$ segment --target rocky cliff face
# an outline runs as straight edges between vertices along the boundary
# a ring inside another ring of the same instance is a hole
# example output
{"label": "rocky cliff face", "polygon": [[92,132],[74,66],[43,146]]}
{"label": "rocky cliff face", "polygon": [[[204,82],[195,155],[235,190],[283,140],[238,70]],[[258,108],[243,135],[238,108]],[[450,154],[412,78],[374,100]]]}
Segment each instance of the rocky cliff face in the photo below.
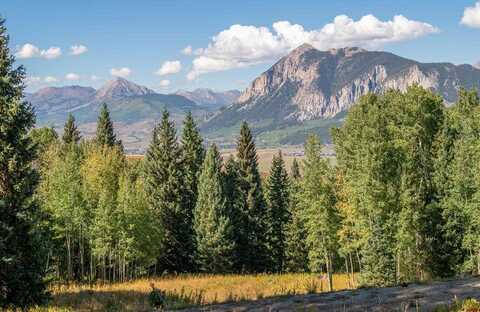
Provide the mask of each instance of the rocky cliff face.
{"label": "rocky cliff face", "polygon": [[278,123],[285,121],[300,121],[330,118],[349,108],[362,96],[370,92],[379,93],[391,88],[403,90],[415,83],[441,94],[448,104],[455,101],[458,88],[462,86],[468,88],[480,86],[480,70],[470,65],[455,66],[449,63],[422,63],[407,59],[385,52],[368,51],[358,48],[333,49],[329,51],[320,51],[306,44],[294,50],[253,81],[251,85],[232,106],[213,117],[210,123],[216,127],[237,122],[233,116],[233,111],[237,112],[240,118],[253,122],[272,118]]}

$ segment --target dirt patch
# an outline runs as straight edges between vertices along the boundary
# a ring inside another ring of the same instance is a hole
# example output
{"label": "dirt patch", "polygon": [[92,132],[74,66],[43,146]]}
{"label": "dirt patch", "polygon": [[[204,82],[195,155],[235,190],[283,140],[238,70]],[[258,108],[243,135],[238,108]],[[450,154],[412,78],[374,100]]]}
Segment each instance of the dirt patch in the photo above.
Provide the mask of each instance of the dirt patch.
{"label": "dirt patch", "polygon": [[225,312],[230,311],[234,312],[247,311],[311,311],[334,312],[373,311],[377,312],[390,311],[430,311],[437,306],[449,304],[456,299],[476,298],[480,300],[480,277],[434,282],[427,284],[411,284],[406,287],[370,288],[327,293],[296,296],[271,298],[262,300],[239,303],[214,305],[182,311],[210,311]]}

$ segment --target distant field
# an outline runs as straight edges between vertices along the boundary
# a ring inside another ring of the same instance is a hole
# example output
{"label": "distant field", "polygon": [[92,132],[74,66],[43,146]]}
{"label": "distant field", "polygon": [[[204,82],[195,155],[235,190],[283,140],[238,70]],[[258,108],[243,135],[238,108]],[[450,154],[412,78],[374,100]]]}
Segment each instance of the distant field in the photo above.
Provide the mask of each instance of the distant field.
{"label": "distant field", "polygon": [[[304,151],[303,146],[288,146],[284,147],[264,149],[257,149],[259,169],[262,174],[267,174],[269,171],[273,156],[278,154],[278,151],[281,150],[283,158],[285,162],[288,173],[289,172],[294,158],[301,162],[304,157]],[[230,155],[235,154],[235,149],[225,149],[221,151],[221,155],[225,161]],[[333,159],[333,147],[330,145],[324,148],[324,151],[327,157]],[[145,156],[141,155],[128,155],[127,158],[130,159],[141,159]]]}
{"label": "distant field", "polygon": [[[168,308],[175,309],[207,304],[255,300],[275,296],[292,295],[323,292],[327,290],[327,283],[323,275],[315,274],[263,274],[259,275],[183,275],[176,277],[149,279],[144,279],[123,283],[90,286],[63,285],[52,288],[53,299],[48,309],[39,309],[34,311],[48,311],[52,312],[69,311],[149,311],[148,296],[151,290],[151,284],[162,290],[167,291],[169,300]],[[347,289],[355,287],[346,274],[336,274],[333,281],[335,290]]]}

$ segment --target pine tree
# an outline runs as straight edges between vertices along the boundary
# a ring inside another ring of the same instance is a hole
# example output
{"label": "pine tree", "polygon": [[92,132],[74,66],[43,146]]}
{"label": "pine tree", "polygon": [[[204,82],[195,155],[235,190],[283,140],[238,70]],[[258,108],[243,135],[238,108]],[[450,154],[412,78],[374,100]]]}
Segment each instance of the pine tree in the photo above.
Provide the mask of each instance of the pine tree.
{"label": "pine tree", "polygon": [[147,195],[147,199],[151,208],[158,213],[164,234],[163,243],[163,252],[158,261],[158,270],[173,272],[184,272],[193,270],[192,259],[194,247],[192,246],[190,220],[190,213],[186,207],[184,194],[184,174],[180,147],[177,141],[174,124],[169,119],[169,113],[164,111],[160,122],[154,129],[151,143],[146,155],[145,166],[145,188]]}
{"label": "pine tree", "polygon": [[290,197],[289,190],[289,179],[282,156],[281,151],[274,156],[266,186],[267,212],[267,233],[268,251],[270,258],[270,271],[279,272],[283,271],[285,259],[285,236],[286,226],[290,218],[289,211],[289,203]]}
{"label": "pine tree", "polygon": [[75,123],[75,119],[73,115],[70,112],[64,126],[64,132],[62,138],[64,144],[70,144],[72,143],[77,144],[79,141],[81,137],[80,138],[80,133]]}
{"label": "pine tree", "polygon": [[[182,161],[184,172],[185,202],[187,215],[188,213],[187,221],[191,223],[193,216],[193,211],[195,207],[197,199],[198,178],[200,174],[202,164],[205,156],[205,152],[199,131],[190,111],[185,118],[181,141]],[[190,238],[193,240],[193,224],[190,224],[191,232]]]}
{"label": "pine tree", "polygon": [[101,107],[100,113],[97,121],[97,125],[96,136],[95,140],[98,145],[106,145],[112,147],[119,144],[119,143],[114,132],[113,124],[110,118],[110,114],[106,103],[103,103]]}
{"label": "pine tree", "polygon": [[243,228],[241,232],[240,244],[237,246],[240,258],[243,263],[243,270],[250,272],[260,272],[266,270],[267,261],[266,236],[265,229],[267,214],[263,194],[258,166],[256,149],[252,134],[246,122],[242,122],[240,134],[237,140],[237,156],[239,168],[239,188],[243,196],[243,202],[241,207],[242,223]]}
{"label": "pine tree", "polygon": [[200,270],[209,273],[222,273],[231,272],[233,267],[234,251],[234,241],[232,225],[228,214],[226,200],[222,180],[221,165],[222,161],[219,152],[214,144],[208,151],[206,157],[199,180],[199,190],[198,199],[194,213],[194,225],[196,241],[196,259]]}
{"label": "pine tree", "polygon": [[27,132],[34,127],[35,119],[32,108],[23,98],[25,72],[23,67],[14,68],[15,59],[10,53],[8,46],[9,37],[6,32],[5,20],[0,19],[0,164],[0,307],[4,310],[10,308],[25,308],[32,305],[41,304],[46,297],[45,293],[44,274],[45,267],[42,260],[40,245],[36,240],[38,236],[35,231],[34,222],[37,208],[36,203],[31,200],[37,182],[36,173],[32,165],[36,152]]}
{"label": "pine tree", "polygon": [[294,158],[292,163],[290,176],[295,180],[297,180],[298,181],[301,177],[300,169],[299,164],[296,158]]}

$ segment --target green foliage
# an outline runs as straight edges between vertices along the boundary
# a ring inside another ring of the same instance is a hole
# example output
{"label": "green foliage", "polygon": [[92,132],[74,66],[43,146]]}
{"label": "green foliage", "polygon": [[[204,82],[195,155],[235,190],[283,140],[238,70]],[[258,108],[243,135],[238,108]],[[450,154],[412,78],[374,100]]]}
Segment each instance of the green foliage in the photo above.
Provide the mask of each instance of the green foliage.
{"label": "green foliage", "polygon": [[233,267],[234,251],[235,246],[232,226],[228,213],[224,188],[223,187],[221,169],[221,160],[220,155],[215,145],[213,145],[208,150],[199,180],[199,192],[194,214],[194,225],[196,241],[196,259],[200,270],[209,273],[220,273],[231,272]]}
{"label": "green foliage", "polygon": [[73,143],[76,144],[80,141],[81,136],[79,131],[75,123],[75,118],[70,112],[64,126],[64,130],[62,138],[63,143],[68,145]]}
{"label": "green foliage", "polygon": [[189,246],[193,246],[194,235],[193,230],[193,212],[197,202],[199,177],[203,161],[205,157],[205,151],[203,145],[203,141],[196,124],[191,113],[188,113],[185,119],[181,140],[181,145],[182,163],[184,175],[183,179],[184,187],[184,201],[187,226],[189,229],[188,237],[184,238],[190,240]]}
{"label": "green foliage", "polygon": [[110,118],[110,114],[107,106],[104,102],[101,107],[99,116],[97,122],[96,136],[95,140],[98,145],[105,145],[111,147],[118,144],[120,145],[122,144],[118,141],[114,132],[113,124]]}
{"label": "green foliage", "polygon": [[282,156],[281,151],[277,155],[273,157],[270,173],[266,185],[266,195],[267,207],[266,238],[268,246],[268,253],[270,257],[270,271],[277,272],[283,271],[285,259],[285,238],[286,226],[290,220],[289,209],[290,204],[289,183],[289,179]]}
{"label": "green foliage", "polygon": [[242,259],[243,265],[243,271],[252,272],[260,272],[266,269],[267,262],[266,229],[265,225],[267,218],[266,206],[264,201],[260,175],[258,170],[258,166],[256,149],[252,134],[246,122],[244,122],[241,127],[239,136],[237,140],[237,158],[239,171],[239,189],[242,196],[242,203],[240,208],[241,222],[242,229],[238,238],[237,245],[238,256]]}
{"label": "green foliage", "polygon": [[37,148],[38,152],[41,153],[47,149],[50,145],[57,142],[58,136],[58,135],[55,130],[51,127],[44,127],[40,128],[35,128],[31,130],[29,134],[30,138],[33,143]]}
{"label": "green foliage", "polygon": [[36,151],[28,134],[34,125],[35,119],[31,106],[23,100],[23,95],[25,72],[23,67],[14,68],[15,59],[10,53],[8,46],[9,39],[6,31],[5,20],[0,19],[0,185],[0,303],[1,309],[14,308],[24,308],[41,303],[46,299],[46,288],[44,283],[45,265],[43,261],[41,246],[36,245],[39,236],[35,226],[37,211],[37,204],[31,199],[37,183],[37,174],[32,167],[32,163],[35,157]]}
{"label": "green foliage", "polygon": [[301,184],[300,206],[305,225],[306,233],[306,244],[308,248],[308,266],[312,272],[327,272],[329,276],[330,287],[332,284],[331,276],[333,272],[333,260],[338,248],[337,233],[339,220],[335,206],[336,200],[335,196],[333,171],[328,162],[321,155],[322,147],[317,136],[313,135],[308,138],[305,148],[305,159],[303,165],[304,176]]}
{"label": "green foliage", "polygon": [[163,244],[164,251],[158,260],[158,269],[170,272],[183,272],[192,270],[192,258],[194,247],[192,243],[190,222],[188,222],[191,212],[186,204],[185,195],[184,170],[181,151],[176,136],[174,124],[169,119],[169,113],[165,111],[161,121],[154,129],[152,139],[145,160],[145,189],[150,207],[158,214],[160,223],[164,232]]}

